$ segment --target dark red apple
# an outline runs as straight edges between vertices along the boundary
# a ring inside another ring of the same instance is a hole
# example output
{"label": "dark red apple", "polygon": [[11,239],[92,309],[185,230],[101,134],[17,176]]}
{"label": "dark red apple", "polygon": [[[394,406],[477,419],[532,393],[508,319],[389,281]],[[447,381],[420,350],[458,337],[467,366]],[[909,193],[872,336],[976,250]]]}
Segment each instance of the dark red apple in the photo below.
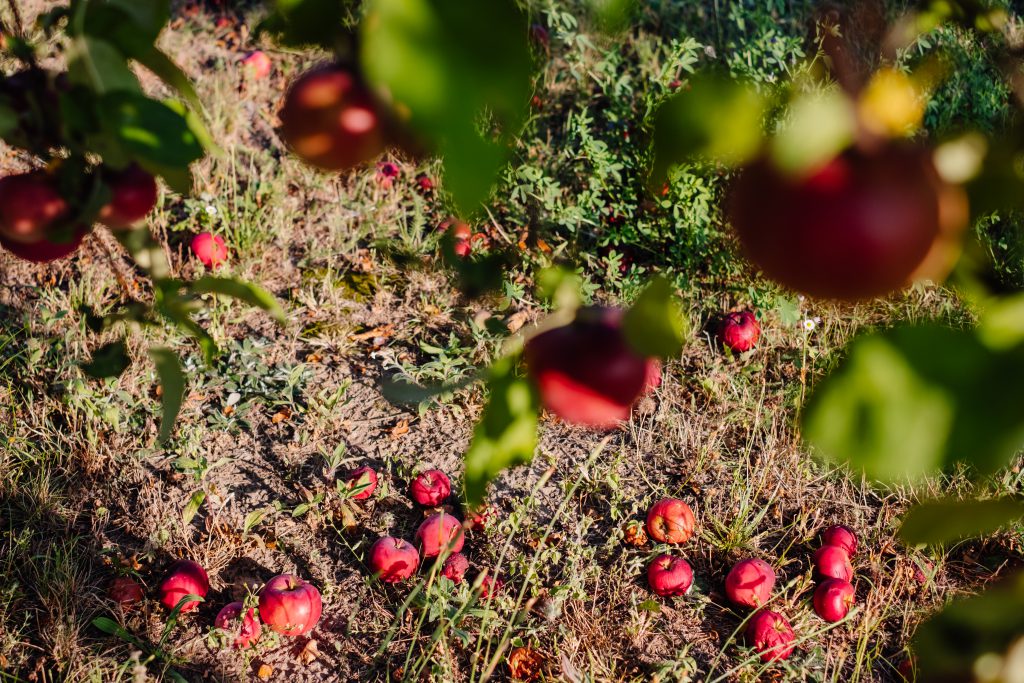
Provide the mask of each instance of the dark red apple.
{"label": "dark red apple", "polygon": [[[173,609],[184,597],[191,594],[204,598],[209,590],[209,580],[206,572],[202,566],[195,562],[188,560],[180,560],[171,565],[158,587],[159,602],[169,609]],[[193,600],[182,605],[181,613],[191,611],[199,605],[199,601]]]}
{"label": "dark red apple", "polygon": [[485,532],[490,526],[494,518],[498,513],[496,508],[492,505],[485,505],[481,508],[467,513],[465,526],[470,530],[474,532]]}
{"label": "dark red apple", "polygon": [[462,583],[465,575],[469,568],[469,562],[465,555],[460,552],[454,552],[446,558],[442,566],[441,575],[447,578],[456,584]]}
{"label": "dark red apple", "polygon": [[749,311],[730,312],[723,318],[719,332],[719,339],[723,346],[737,353],[749,351],[755,346],[760,336],[761,328],[754,314]]}
{"label": "dark red apple", "polygon": [[299,77],[291,86],[280,114],[283,138],[296,155],[305,161],[324,170],[336,171],[354,167],[373,159],[383,151],[385,144],[382,121],[373,97],[354,71],[336,64],[329,64],[311,70]]}
{"label": "dark red apple", "polygon": [[837,546],[826,545],[819,548],[814,557],[815,574],[820,578],[834,578],[848,582],[852,580],[854,572],[849,555],[845,550]]}
{"label": "dark red apple", "polygon": [[757,558],[750,558],[741,561],[734,565],[727,576],[725,582],[726,594],[730,601],[737,605],[753,608],[758,608],[767,603],[771,596],[776,580],[775,572],[767,562]]}
{"label": "dark red apple", "polygon": [[436,507],[448,498],[451,492],[451,483],[448,477],[440,470],[433,469],[422,472],[415,477],[410,486],[410,494],[414,501],[421,505],[429,507]]}
{"label": "dark red apple", "polygon": [[384,537],[377,540],[371,547],[368,553],[367,562],[370,570],[384,582],[389,583],[396,583],[409,578],[414,575],[418,567],[420,560],[419,554],[415,546],[402,539],[391,537]]}
{"label": "dark red apple", "polygon": [[787,620],[778,613],[768,610],[761,610],[753,615],[747,625],[745,635],[748,643],[759,653],[761,661],[765,663],[787,659],[791,655],[794,648],[795,633]]}
{"label": "dark red apple", "polygon": [[890,140],[870,149],[849,148],[822,165],[804,173],[789,173],[777,167],[767,155],[746,166],[735,184],[730,203],[731,221],[750,260],[768,276],[790,288],[815,297],[856,300],[884,295],[908,285],[942,233],[940,206],[949,186],[938,177],[928,148]]}
{"label": "dark red apple", "polygon": [[417,531],[415,537],[424,558],[435,557],[447,549],[454,553],[461,551],[464,544],[464,536],[461,523],[453,516],[444,512],[432,515],[422,522]]}
{"label": "dark red apple", "polygon": [[268,581],[259,594],[259,619],[273,630],[284,635],[294,636],[307,633],[315,627],[321,616],[322,606],[320,593],[313,585],[295,575],[285,574],[274,577]]}
{"label": "dark red apple", "polygon": [[112,581],[108,591],[109,598],[123,606],[134,604],[140,602],[144,599],[144,592],[142,586],[135,580],[129,577],[117,577]]}
{"label": "dark red apple", "polygon": [[262,79],[268,77],[272,69],[272,62],[269,56],[260,50],[256,50],[248,53],[241,61],[243,69],[247,76],[254,79]]}
{"label": "dark red apple", "polygon": [[649,566],[647,574],[649,584],[653,592],[662,597],[685,595],[691,590],[693,583],[693,572],[689,563],[683,558],[667,554],[661,554],[655,558]]}
{"label": "dark red apple", "polygon": [[416,176],[416,185],[418,189],[422,194],[427,195],[432,194],[435,188],[435,183],[427,174],[422,173]]}
{"label": "dark red apple", "polygon": [[227,248],[224,240],[221,236],[212,234],[208,232],[204,232],[195,236],[191,243],[191,249],[199,261],[207,268],[214,269],[220,266],[227,260],[228,254]]}
{"label": "dark red apple", "polygon": [[134,164],[120,171],[104,169],[103,177],[111,193],[111,201],[100,209],[98,216],[100,222],[113,229],[121,229],[130,227],[144,218],[156,205],[158,190],[154,177],[138,166]]}
{"label": "dark red apple", "polygon": [[378,162],[375,177],[377,184],[386,189],[391,188],[395,180],[401,175],[401,170],[399,166],[392,162]]}
{"label": "dark red apple", "polygon": [[348,490],[354,492],[349,496],[354,500],[361,500],[369,498],[376,489],[378,482],[378,475],[370,466],[363,466],[350,473],[347,480],[347,486]]}
{"label": "dark red apple", "polygon": [[472,246],[469,240],[463,240],[457,239],[454,243],[453,248],[455,255],[461,258],[468,258],[472,252]]}
{"label": "dark red apple", "polygon": [[78,249],[89,230],[87,226],[79,226],[75,231],[70,240],[65,242],[56,242],[46,237],[32,243],[24,243],[11,241],[0,235],[0,246],[21,259],[35,263],[44,263],[64,258],[72,254]]}
{"label": "dark red apple", "polygon": [[846,551],[851,558],[856,554],[858,543],[856,535],[852,530],[845,526],[839,525],[835,525],[824,530],[821,535],[821,540],[823,545],[829,545],[839,547]]}
{"label": "dark red apple", "polygon": [[580,310],[571,324],[546,331],[530,339],[525,345],[524,356],[528,373],[538,389],[543,406],[567,422],[597,429],[608,429],[627,419],[634,404],[648,386],[648,359],[635,352],[627,342],[621,326],[622,311],[613,309],[589,308]]}
{"label": "dark red apple", "polygon": [[694,533],[695,523],[694,515],[689,505],[682,500],[669,498],[657,501],[649,510],[646,519],[646,527],[648,535],[658,542],[675,544],[684,543],[690,539]]}
{"label": "dark red apple", "polygon": [[825,621],[833,623],[842,620],[847,614],[855,601],[855,589],[848,581],[837,579],[826,579],[818,585],[813,597],[814,611]]}
{"label": "dark red apple", "polygon": [[236,649],[245,649],[250,647],[258,641],[262,632],[261,623],[253,608],[246,610],[242,602],[232,602],[222,608],[217,615],[214,623],[215,627],[224,631],[233,637],[232,647]]}
{"label": "dark red apple", "polygon": [[488,569],[481,580],[480,587],[480,597],[483,599],[488,599],[498,594],[504,587],[504,581],[498,576],[494,574]]}
{"label": "dark red apple", "polygon": [[7,176],[0,179],[0,236],[5,242],[24,244],[38,243],[46,238],[48,228],[68,212],[69,207],[50,178],[43,172],[32,172]]}

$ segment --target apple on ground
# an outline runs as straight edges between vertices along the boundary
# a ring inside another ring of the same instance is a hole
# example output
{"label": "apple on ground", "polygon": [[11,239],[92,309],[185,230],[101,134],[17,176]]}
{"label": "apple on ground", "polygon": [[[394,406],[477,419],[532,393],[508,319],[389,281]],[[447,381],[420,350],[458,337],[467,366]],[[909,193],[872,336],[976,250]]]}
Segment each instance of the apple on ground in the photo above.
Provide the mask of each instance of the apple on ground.
{"label": "apple on ground", "polygon": [[538,390],[544,407],[567,422],[596,429],[610,429],[629,417],[632,407],[648,387],[649,378],[648,359],[630,348],[622,328],[622,310],[593,307],[579,310],[573,323],[546,331],[528,340],[524,349],[524,357],[528,374]]}
{"label": "apple on ground", "polygon": [[191,243],[191,249],[199,261],[207,268],[214,269],[226,262],[228,255],[227,247],[224,240],[221,236],[212,234],[208,232],[202,232],[194,237]]}
{"label": "apple on ground", "polygon": [[417,531],[415,537],[420,546],[423,558],[436,557],[446,550],[456,553],[462,550],[464,543],[464,536],[461,523],[453,515],[441,512],[430,516],[422,522]]}
{"label": "apple on ground", "polygon": [[[158,587],[159,601],[169,609],[173,609],[186,595],[195,595],[204,599],[210,587],[208,576],[204,568],[196,562],[189,560],[179,560],[171,565]],[[193,600],[185,603],[180,611],[184,613],[194,609],[199,605],[199,601]]]}
{"label": "apple on ground", "polygon": [[410,493],[414,501],[423,506],[434,507],[439,505],[448,498],[451,492],[451,481],[441,470],[432,469],[420,473],[415,477],[410,486]]}
{"label": "apple on ground", "polygon": [[214,623],[215,627],[224,631],[230,636],[234,636],[232,642],[232,647],[236,649],[243,649],[251,647],[258,641],[262,632],[261,623],[253,608],[245,609],[243,602],[232,602],[222,608],[217,615]]}
{"label": "apple on ground", "polygon": [[826,621],[832,623],[842,620],[848,613],[855,601],[855,589],[848,581],[833,578],[825,580],[818,585],[813,597],[813,604],[815,612]]}
{"label": "apple on ground", "polygon": [[460,552],[454,552],[446,558],[442,566],[441,575],[452,581],[453,583],[458,584],[462,582],[465,575],[469,568],[469,562],[465,555]]}
{"label": "apple on ground", "polygon": [[31,244],[45,240],[48,228],[65,215],[69,209],[68,204],[58,191],[54,183],[44,172],[30,172],[21,174],[4,176],[0,181],[0,236],[6,243]]}
{"label": "apple on ground", "polygon": [[467,513],[465,527],[474,532],[484,532],[489,528],[493,520],[497,514],[497,509],[492,505],[488,504],[480,508]]}
{"label": "apple on ground", "polygon": [[368,498],[372,495],[376,488],[378,483],[378,475],[370,466],[363,466],[350,473],[347,480],[347,486],[348,490],[354,492],[349,496],[354,500],[363,500]]}
{"label": "apple on ground", "polygon": [[750,558],[738,562],[730,571],[725,580],[725,586],[726,594],[730,601],[737,605],[756,609],[766,604],[770,598],[776,581],[776,576],[772,567],[766,562],[757,558]]}
{"label": "apple on ground", "polygon": [[504,581],[490,570],[485,570],[480,580],[480,595],[481,599],[488,599],[498,594],[504,588]]}
{"label": "apple on ground", "polygon": [[693,583],[693,571],[689,563],[683,558],[667,554],[661,554],[655,558],[649,566],[647,574],[649,584],[653,592],[662,597],[685,595],[691,590]]}
{"label": "apple on ground", "polygon": [[401,170],[399,166],[393,162],[386,162],[378,162],[375,177],[376,182],[383,188],[387,189],[392,187],[395,180],[399,177]]}
{"label": "apple on ground", "polygon": [[405,540],[393,537],[382,537],[373,544],[368,553],[367,562],[370,569],[381,581],[388,583],[396,583],[409,578],[414,575],[419,565],[420,559],[419,553],[416,547]]}
{"label": "apple on ground", "polygon": [[723,346],[738,354],[752,350],[758,341],[762,330],[754,314],[749,311],[729,312],[722,320],[719,331],[719,339]]}
{"label": "apple on ground", "polygon": [[821,544],[839,547],[846,551],[851,558],[856,554],[858,543],[855,533],[848,527],[841,525],[837,525],[826,528],[822,533],[821,538]]}
{"label": "apple on ground", "polygon": [[141,602],[144,598],[144,592],[142,587],[135,579],[128,577],[115,577],[112,582],[108,590],[109,598],[123,606],[129,605]]}
{"label": "apple on ground", "polygon": [[254,79],[262,79],[268,77],[272,69],[272,62],[269,56],[261,50],[256,50],[248,53],[241,61],[243,69],[247,76]]}
{"label": "apple on ground", "polygon": [[826,545],[818,549],[814,556],[815,573],[820,578],[835,578],[848,582],[852,581],[854,573],[850,557],[845,550],[837,546]]}
{"label": "apple on ground", "polygon": [[98,218],[101,223],[113,229],[129,228],[141,220],[152,211],[157,201],[158,189],[154,177],[137,165],[133,164],[121,170],[103,169],[103,179],[111,193],[111,200],[99,210]]}
{"label": "apple on ground", "polygon": [[259,592],[259,619],[273,630],[284,635],[295,636],[307,633],[315,627],[320,618],[322,610],[321,596],[315,586],[297,576],[289,574],[282,574],[271,579]]}
{"label": "apple on ground", "polygon": [[649,510],[646,519],[647,534],[657,542],[677,544],[684,543],[690,539],[694,533],[695,523],[694,515],[689,505],[682,500],[669,498],[657,501]]}
{"label": "apple on ground", "polygon": [[792,654],[794,647],[795,633],[786,619],[776,612],[768,610],[761,610],[753,615],[747,625],[745,635],[748,643],[759,653],[761,661],[765,663],[787,659]]}

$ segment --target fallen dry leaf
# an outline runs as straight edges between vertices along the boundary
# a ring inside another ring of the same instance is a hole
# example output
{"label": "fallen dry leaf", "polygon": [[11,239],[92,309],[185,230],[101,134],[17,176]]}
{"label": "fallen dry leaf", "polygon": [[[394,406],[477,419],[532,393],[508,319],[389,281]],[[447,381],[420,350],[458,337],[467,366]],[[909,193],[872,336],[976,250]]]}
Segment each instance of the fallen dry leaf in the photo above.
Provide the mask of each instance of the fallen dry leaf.
{"label": "fallen dry leaf", "polygon": [[394,333],[394,324],[386,324],[371,329],[365,332],[350,335],[349,339],[353,341],[363,341],[377,337],[391,337]]}
{"label": "fallen dry leaf", "polygon": [[298,653],[297,658],[302,664],[307,665],[316,660],[320,655],[318,648],[317,641],[311,638]]}
{"label": "fallen dry leaf", "polygon": [[277,424],[284,421],[290,419],[291,415],[291,410],[287,407],[283,407],[274,414],[272,418],[272,423]]}
{"label": "fallen dry leaf", "polygon": [[508,659],[508,663],[511,675],[515,679],[525,681],[534,681],[540,679],[541,671],[545,661],[543,655],[528,647],[520,647],[513,650],[510,654]]}
{"label": "fallen dry leaf", "polygon": [[648,538],[643,524],[635,520],[631,520],[625,524],[623,531],[624,535],[624,543],[636,547],[641,547],[647,544]]}
{"label": "fallen dry leaf", "polygon": [[269,680],[273,673],[273,669],[270,665],[266,664],[261,664],[258,668],[257,673],[257,677],[263,680]]}
{"label": "fallen dry leaf", "polygon": [[402,420],[390,430],[390,434],[391,438],[396,439],[401,437],[409,432],[409,427],[408,420]]}

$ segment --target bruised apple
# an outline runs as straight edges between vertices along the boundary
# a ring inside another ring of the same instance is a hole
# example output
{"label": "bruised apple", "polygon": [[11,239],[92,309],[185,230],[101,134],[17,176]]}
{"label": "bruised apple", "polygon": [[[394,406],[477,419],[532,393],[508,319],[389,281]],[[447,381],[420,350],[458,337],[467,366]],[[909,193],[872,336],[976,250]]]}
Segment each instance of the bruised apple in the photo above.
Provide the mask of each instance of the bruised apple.
{"label": "bruised apple", "polygon": [[321,616],[322,606],[320,593],[313,585],[295,575],[285,574],[274,577],[268,581],[259,594],[259,619],[273,630],[284,635],[294,636],[307,633],[315,627]]}
{"label": "bruised apple", "polygon": [[441,575],[447,578],[456,584],[462,583],[465,575],[469,568],[469,562],[465,555],[460,552],[454,552],[446,558],[442,566]]}
{"label": "bruised apple", "polygon": [[347,480],[347,486],[349,490],[353,492],[350,497],[354,500],[363,500],[368,498],[372,495],[376,488],[378,483],[378,475],[370,466],[363,466],[350,473]]}
{"label": "bruised apple", "polygon": [[567,422],[597,429],[608,429],[629,418],[632,406],[654,380],[647,359],[634,351],[627,342],[621,323],[622,311],[615,309],[589,308],[579,311],[573,323],[546,331],[530,339],[525,345],[524,356],[528,373],[538,389],[543,406]]}
{"label": "bruised apple", "polygon": [[768,610],[761,610],[752,616],[746,627],[745,635],[748,643],[759,653],[761,661],[765,663],[787,659],[791,655],[794,648],[795,633],[787,620],[778,613]]}
{"label": "bruised apple", "polygon": [[[204,599],[209,589],[209,581],[208,576],[204,568],[196,562],[188,560],[180,560],[171,565],[158,587],[159,600],[167,609],[172,609],[186,596],[192,594]],[[194,610],[200,603],[194,600],[185,603],[181,608],[182,613]]]}
{"label": "bruised apple", "polygon": [[442,512],[432,515],[422,522],[416,533],[416,540],[420,545],[423,557],[427,558],[439,556],[447,548],[453,553],[460,552],[464,544],[464,537],[462,525],[454,516]]}
{"label": "bruised apple", "polygon": [[730,601],[737,605],[754,608],[758,608],[766,604],[770,597],[776,581],[775,572],[767,562],[757,558],[750,558],[739,562],[730,571],[725,580],[725,586],[726,594]]}
{"label": "bruised apple", "polygon": [[144,592],[141,585],[135,580],[129,577],[117,577],[112,581],[108,591],[109,598],[123,606],[130,605],[141,602],[144,598]]}
{"label": "bruised apple", "polygon": [[451,481],[444,472],[435,469],[422,472],[415,477],[410,486],[411,496],[418,504],[429,507],[439,506],[451,493]]}
{"label": "bruised apple", "polygon": [[250,647],[258,641],[262,631],[260,620],[252,607],[246,610],[242,602],[232,602],[222,608],[217,615],[214,623],[215,627],[224,631],[234,637],[232,641],[232,647],[236,649],[244,649]]}
{"label": "bruised apple", "polygon": [[657,542],[677,544],[684,543],[690,539],[693,534],[695,526],[695,520],[692,510],[688,504],[679,499],[667,498],[658,501],[649,509],[646,520],[647,534]]}
{"label": "bruised apple", "polygon": [[649,584],[653,592],[662,597],[685,595],[691,590],[693,583],[693,572],[689,563],[683,558],[667,554],[663,554],[656,557],[649,566],[647,575]]}
{"label": "bruised apple", "polygon": [[369,551],[367,560],[370,570],[382,581],[388,583],[396,583],[409,578],[415,574],[420,561],[419,553],[415,546],[405,540],[393,537],[382,537],[373,544]]}

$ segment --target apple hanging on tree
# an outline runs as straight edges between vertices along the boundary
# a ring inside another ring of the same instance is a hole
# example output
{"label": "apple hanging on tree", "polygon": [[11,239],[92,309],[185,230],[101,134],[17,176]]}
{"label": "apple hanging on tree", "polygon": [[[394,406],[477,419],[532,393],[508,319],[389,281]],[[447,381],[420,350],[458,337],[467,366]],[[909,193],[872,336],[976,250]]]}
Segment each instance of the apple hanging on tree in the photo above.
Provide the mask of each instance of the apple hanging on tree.
{"label": "apple hanging on tree", "polygon": [[158,190],[154,177],[137,165],[133,164],[122,170],[103,169],[102,175],[111,193],[111,200],[100,209],[98,216],[100,222],[113,229],[122,229],[130,227],[141,220],[152,211],[156,203]]}

